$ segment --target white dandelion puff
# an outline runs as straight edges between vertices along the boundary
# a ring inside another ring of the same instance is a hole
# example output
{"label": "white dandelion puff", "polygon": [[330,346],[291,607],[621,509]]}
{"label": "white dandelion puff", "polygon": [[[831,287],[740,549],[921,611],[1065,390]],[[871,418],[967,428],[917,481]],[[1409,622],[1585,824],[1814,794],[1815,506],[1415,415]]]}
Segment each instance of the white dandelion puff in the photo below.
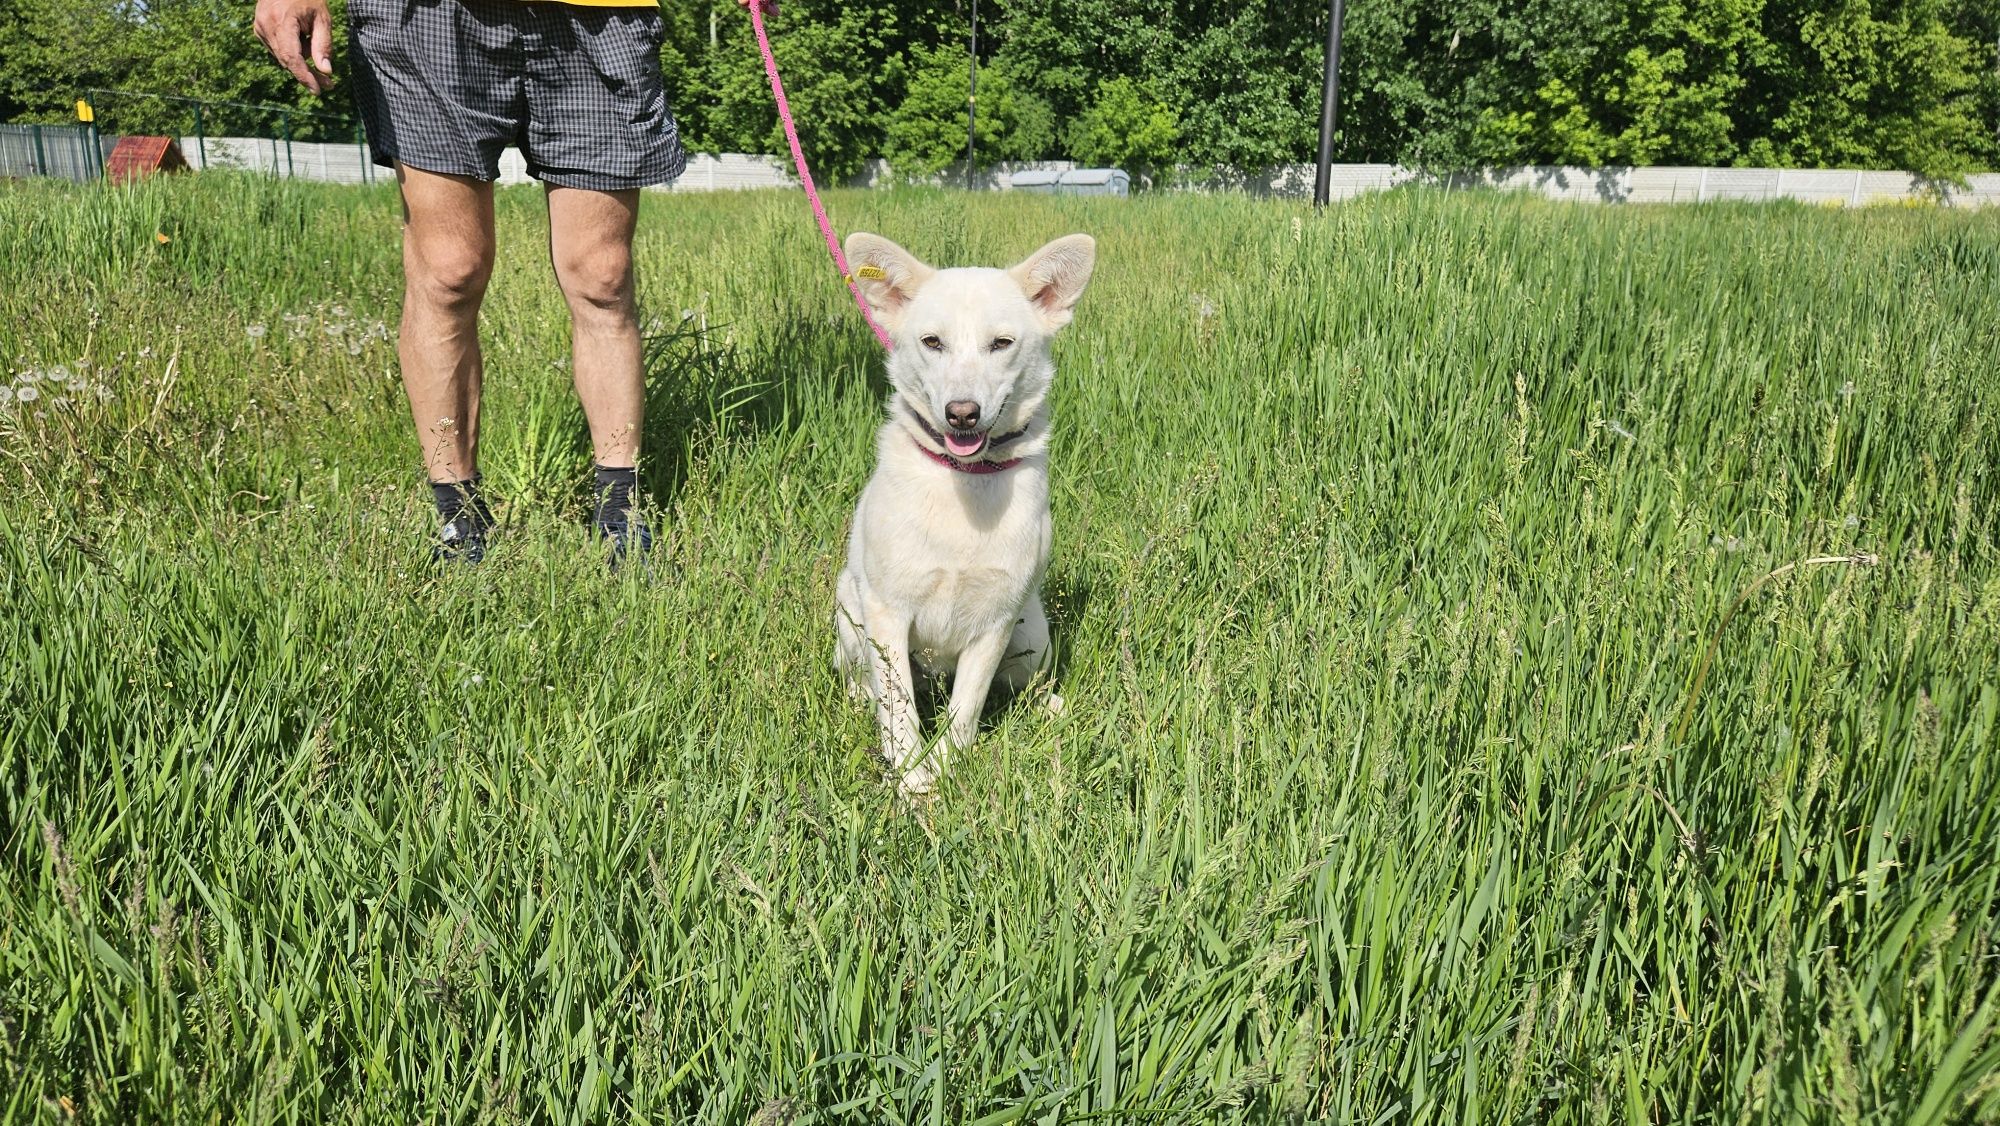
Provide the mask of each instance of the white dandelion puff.
{"label": "white dandelion puff", "polygon": [[14,393],[15,397],[19,402],[26,403],[33,402],[40,397],[39,389],[31,385],[25,385],[17,388]]}
{"label": "white dandelion puff", "polygon": [[260,322],[250,324],[245,326],[245,332],[247,337],[253,340],[263,339],[268,331],[266,324]]}

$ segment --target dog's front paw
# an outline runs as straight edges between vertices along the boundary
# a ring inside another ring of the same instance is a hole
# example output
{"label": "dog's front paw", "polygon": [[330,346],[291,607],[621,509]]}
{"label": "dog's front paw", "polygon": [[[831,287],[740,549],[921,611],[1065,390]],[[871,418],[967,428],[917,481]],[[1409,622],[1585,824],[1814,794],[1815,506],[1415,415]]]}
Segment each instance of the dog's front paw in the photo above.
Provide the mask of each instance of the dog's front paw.
{"label": "dog's front paw", "polygon": [[906,798],[928,797],[935,792],[938,779],[937,772],[931,764],[918,764],[904,771],[899,783],[899,792]]}

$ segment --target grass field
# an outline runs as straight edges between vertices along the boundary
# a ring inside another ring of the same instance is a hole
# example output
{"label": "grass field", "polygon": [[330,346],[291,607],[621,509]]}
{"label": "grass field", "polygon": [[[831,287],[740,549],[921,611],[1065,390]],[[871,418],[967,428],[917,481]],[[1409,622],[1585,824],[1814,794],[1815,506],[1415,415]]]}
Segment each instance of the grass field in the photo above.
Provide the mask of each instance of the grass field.
{"label": "grass field", "polygon": [[1327,210],[1219,197],[1084,201],[921,193],[837,195],[834,217],[946,262],[1004,263],[1073,228],[1100,238],[1099,275],[1059,350],[1052,602],[1068,715],[1004,708],[927,808],[902,805],[829,666],[831,586],[880,407],[879,358],[792,194],[648,198],[641,247],[653,403],[647,471],[663,537],[654,573],[609,576],[583,529],[588,458],[536,193],[502,192],[502,263],[489,304],[485,470],[507,525],[487,566],[434,572],[426,497],[394,367],[398,217],[389,192],[200,176],[128,190],[0,186],[0,771],[0,1113],[7,1121],[1254,1122],[1960,1122],[2000,1117],[2000,215],[1766,207],[1596,208],[1404,190]]}

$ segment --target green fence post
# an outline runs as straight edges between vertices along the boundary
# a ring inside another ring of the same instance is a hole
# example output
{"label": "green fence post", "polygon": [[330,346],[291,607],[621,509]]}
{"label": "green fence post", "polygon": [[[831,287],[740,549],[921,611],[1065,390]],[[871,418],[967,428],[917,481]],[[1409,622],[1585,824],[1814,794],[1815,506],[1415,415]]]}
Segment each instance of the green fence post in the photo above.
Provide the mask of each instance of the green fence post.
{"label": "green fence post", "polygon": [[281,124],[285,146],[285,156],[287,177],[291,178],[295,176],[292,157],[292,141],[290,123],[290,111],[286,110],[281,115]]}
{"label": "green fence post", "polygon": [[204,121],[201,109],[201,103],[197,101],[193,106],[193,118],[196,135],[198,152],[202,170],[206,170],[208,166],[205,147],[205,134]]}
{"label": "green fence post", "polygon": [[47,167],[43,143],[42,130],[41,125],[33,125],[32,129],[35,153],[36,174],[40,176],[47,176]]}
{"label": "green fence post", "polygon": [[355,125],[355,135],[357,147],[360,157],[361,171],[361,179],[364,184],[372,184],[372,172],[370,156],[367,150],[364,129],[358,120]]}

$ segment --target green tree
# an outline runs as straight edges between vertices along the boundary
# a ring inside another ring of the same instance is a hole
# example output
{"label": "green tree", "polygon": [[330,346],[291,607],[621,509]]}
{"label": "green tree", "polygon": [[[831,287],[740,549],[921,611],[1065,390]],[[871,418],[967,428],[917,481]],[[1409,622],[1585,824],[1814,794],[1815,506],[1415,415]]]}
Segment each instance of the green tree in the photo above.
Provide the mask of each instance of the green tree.
{"label": "green tree", "polygon": [[1764,15],[1773,50],[1752,73],[1753,95],[1743,115],[1750,162],[1803,167],[1845,166],[1903,168],[1929,176],[1950,176],[1980,168],[1993,154],[1993,120],[1980,121],[1982,72],[1994,67],[1993,44],[1981,47],[1951,30],[1954,5],[1938,0],[1770,0]]}
{"label": "green tree", "polygon": [[[187,105],[143,94],[270,104],[303,111],[290,122],[298,137],[348,136],[354,112],[347,84],[344,0],[333,0],[337,86],[325,99],[307,92],[275,65],[250,29],[251,6],[207,0],[154,0],[142,5],[104,0],[0,0],[0,120],[74,121],[74,100],[86,88],[131,91],[135,96],[98,95],[92,98],[103,131],[178,134],[194,130],[193,112]],[[208,109],[203,124],[209,133],[275,134],[282,128],[280,114],[217,106]],[[307,114],[332,115],[331,122]]]}
{"label": "green tree", "polygon": [[1518,159],[1567,164],[1728,163],[1739,150],[1731,113],[1745,86],[1744,64],[1765,46],[1757,20],[1763,0],[1712,0],[1691,6],[1678,0],[1635,0],[1611,10],[1590,7],[1565,14],[1597,17],[1583,42],[1570,35],[1535,52],[1517,81],[1533,88],[1499,87],[1482,110],[1474,147],[1487,161],[1503,163]]}
{"label": "green tree", "polygon": [[1173,111],[1148,89],[1129,78],[1121,77],[1099,82],[1091,105],[1072,123],[1068,133],[1069,148],[1076,159],[1090,165],[1117,167],[1153,180],[1171,170],[1178,154],[1179,122]]}
{"label": "green tree", "polygon": [[[909,69],[906,57],[914,47],[963,36],[966,26],[947,3],[888,0],[846,4],[830,0],[787,0],[781,19],[770,22],[771,37],[805,152],[817,176],[833,181],[859,172],[869,158],[882,155],[888,108],[901,102]],[[675,109],[691,144],[706,151],[788,153],[749,20],[734,0],[708,0],[708,17],[692,20],[692,35],[714,38],[673,44],[675,52],[690,60],[684,80],[673,87]]]}
{"label": "green tree", "polygon": [[[911,54],[902,102],[888,116],[883,154],[899,176],[928,176],[964,159],[969,85],[968,62],[961,49],[917,47]],[[985,68],[980,75],[975,119],[977,160],[986,165],[998,160],[1035,160],[1054,145],[1052,118],[1046,103],[1019,90],[1005,70]]]}
{"label": "green tree", "polygon": [[[1625,162],[1899,167],[1942,176],[2000,165],[2000,0],[1356,0],[1348,7],[1336,158],[1452,169],[1485,164]],[[980,34],[982,160],[1075,157],[1153,168],[1172,165],[1247,170],[1313,156],[1326,6],[1273,0],[1178,0],[1173,4],[1102,0],[986,0]],[[969,0],[788,0],[772,31],[809,157],[824,178],[839,179],[880,154],[913,171],[940,168],[961,152]],[[100,87],[279,105],[352,116],[348,82],[321,100],[289,81],[251,34],[249,0],[0,0],[0,120],[68,121],[79,89]],[[688,142],[709,151],[785,152],[749,22],[736,0],[664,0],[661,63]],[[193,124],[187,109],[160,100],[99,99],[106,131],[180,132]],[[217,110],[207,123],[212,132],[276,132],[275,116]],[[334,0],[337,78],[348,68],[342,0]],[[344,132],[343,122],[294,117],[295,136]]]}

